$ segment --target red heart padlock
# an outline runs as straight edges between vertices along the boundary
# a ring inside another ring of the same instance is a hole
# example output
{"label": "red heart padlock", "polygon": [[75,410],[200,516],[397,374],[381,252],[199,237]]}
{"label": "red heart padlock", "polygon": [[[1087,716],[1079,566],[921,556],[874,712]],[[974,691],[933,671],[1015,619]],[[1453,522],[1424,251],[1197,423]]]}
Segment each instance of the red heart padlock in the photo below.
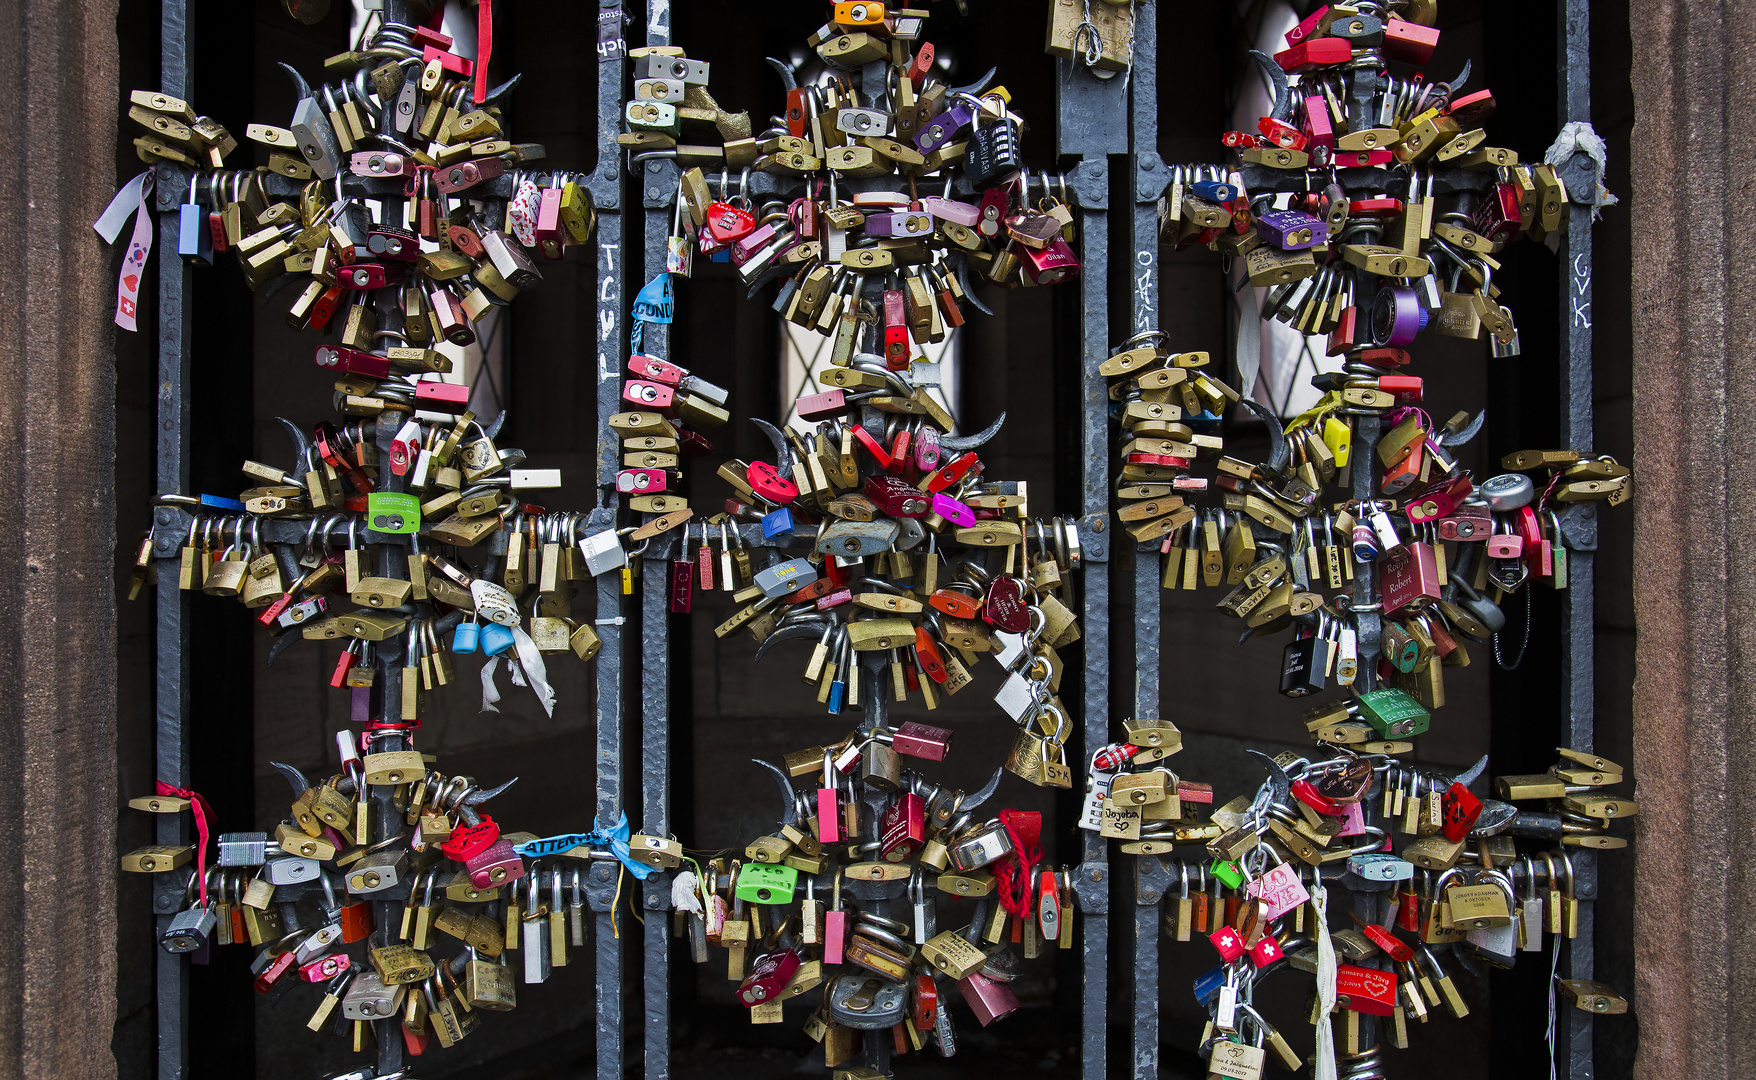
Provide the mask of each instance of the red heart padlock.
{"label": "red heart padlock", "polygon": [[1461,783],[1453,783],[1444,796],[1442,802],[1443,825],[1442,831],[1447,840],[1456,843],[1464,839],[1482,812],[1483,803]]}
{"label": "red heart padlock", "polygon": [[715,202],[709,206],[706,216],[706,231],[719,244],[729,244],[745,237],[755,229],[756,221],[750,212],[726,202]]}
{"label": "red heart padlock", "polygon": [[1004,574],[992,579],[987,591],[981,615],[984,621],[1000,630],[1010,633],[1022,633],[1030,627],[1030,610],[1024,599],[1023,584],[1016,578]]}
{"label": "red heart padlock", "polygon": [[798,497],[798,488],[793,482],[780,476],[775,466],[763,461],[756,461],[747,467],[746,478],[752,489],[762,498],[777,505],[785,506]]}
{"label": "red heart padlock", "polygon": [[463,862],[489,847],[499,838],[500,830],[491,817],[483,814],[478,825],[465,825],[455,828],[448,839],[440,845],[441,852],[454,861]]}

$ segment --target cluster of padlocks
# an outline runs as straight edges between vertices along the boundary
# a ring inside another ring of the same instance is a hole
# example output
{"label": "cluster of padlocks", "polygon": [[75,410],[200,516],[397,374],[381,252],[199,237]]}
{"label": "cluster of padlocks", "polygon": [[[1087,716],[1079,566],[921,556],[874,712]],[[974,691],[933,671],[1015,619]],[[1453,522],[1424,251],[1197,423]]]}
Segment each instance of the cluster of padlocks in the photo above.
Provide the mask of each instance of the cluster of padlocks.
{"label": "cluster of padlocks", "polygon": [[[282,765],[295,799],[272,833],[221,833],[208,866],[210,814],[194,791],[165,788],[132,804],[155,813],[195,813],[199,844],[131,852],[124,870],[187,874],[185,906],[160,941],[172,953],[249,942],[260,993],[322,986],[309,1028],[447,1047],[515,999],[513,973],[538,984],[584,940],[582,860],[613,860],[638,878],[671,870],[674,930],[698,963],[717,945],[754,1023],[781,1023],[783,1001],[820,991],[805,1028],[840,1080],[884,1076],[892,1053],[957,1050],[949,983],[984,1027],[1019,1008],[1007,984],[1048,948],[1071,948],[1077,889],[1067,869],[1043,866],[1041,815],[1008,809],[979,815],[1008,773],[1038,787],[1072,788],[1061,649],[1080,639],[1072,605],[1081,523],[1031,514],[1025,483],[986,476],[978,452],[1005,420],[965,436],[936,393],[939,372],[914,354],[963,324],[976,279],[1009,289],[1064,281],[1079,273],[1065,184],[1025,169],[1011,95],[988,75],[956,88],[939,78],[922,10],[843,0],[807,42],[830,75],[810,86],[781,61],[782,109],[761,132],[707,94],[708,66],[669,46],[638,49],[620,144],[631,167],[660,155],[682,167],[664,270],[634,297],[623,411],[602,435],[621,441],[614,486],[639,524],[547,511],[526,496],[561,485],[472,414],[439,344],[473,345],[479,318],[541,279],[535,264],[590,236],[594,211],[571,174],[511,172],[543,149],[509,142],[492,93],[437,31],[391,24],[326,66],[340,81],[314,90],[290,68],[300,98],[289,128],[252,124],[247,136],[272,150],[266,170],[220,172],[233,139],[178,99],[135,92],[140,155],[191,170],[178,250],[198,263],[234,250],[253,289],[295,290],[287,324],[337,334],[315,361],[334,376],[339,424],[286,425],[296,445],[288,469],[247,461],[239,497],[163,495],[160,505],[187,511],[178,585],[242,601],[275,636],[269,662],[301,639],[346,640],[330,682],[350,691],[360,734],[338,733],[340,772],[316,783]],[[1367,2],[1319,9],[1263,64],[1275,93],[1257,134],[1227,133],[1232,163],[1176,167],[1159,214],[1165,240],[1228,254],[1245,284],[1270,287],[1260,314],[1327,338],[1342,370],[1315,378],[1323,399],[1287,425],[1154,330],[1122,342],[1102,364],[1116,424],[1116,520],[1135,543],[1160,545],[1165,588],[1230,587],[1217,606],[1260,637],[1290,630],[1278,688],[1289,697],[1347,690],[1304,715],[1315,749],[1263,760],[1268,779],[1230,802],[1169,768],[1184,739],[1170,720],[1132,718],[1123,741],[1089,751],[1078,827],[1115,840],[1165,900],[1168,937],[1207,936],[1221,960],[1194,988],[1212,1018],[1200,1046],[1213,1074],[1247,1079],[1302,1060],[1253,1002],[1254,985],[1287,969],[1313,974],[1317,1057],[1331,1056],[1329,1013],[1342,1009],[1349,1067],[1363,1076],[1377,1059],[1360,1041],[1361,1016],[1387,1017],[1393,1046],[1438,1009],[1469,1011],[1450,971],[1505,967],[1576,926],[1570,849],[1623,846],[1607,827],[1638,807],[1601,790],[1625,781],[1613,762],[1568,749],[1549,774],[1499,777],[1490,800],[1468,790],[1486,766],[1449,776],[1399,762],[1445,700],[1441,669],[1470,663],[1466,641],[1500,643],[1508,595],[1567,584],[1568,506],[1630,497],[1628,469],[1572,450],[1516,452],[1479,485],[1453,459],[1484,418],[1429,416],[1408,348],[1427,326],[1516,355],[1518,334],[1491,278],[1501,244],[1558,228],[1569,196],[1553,168],[1483,144],[1493,95],[1388,72],[1432,57],[1433,4]],[[690,859],[675,839],[613,829],[545,838],[504,831],[479,807],[502,789],[435,772],[413,744],[427,691],[454,681],[453,654],[484,654],[483,707],[493,708],[495,657],[552,710],[544,654],[596,655],[599,635],[571,607],[576,586],[618,569],[627,594],[647,541],[670,534],[669,611],[718,586],[742,605],[715,633],[750,632],[758,663],[780,643],[809,643],[803,679],[831,715],[862,714],[845,738],[767,763],[783,799],[774,830],[733,856]],[[750,290],[780,279],[774,311],[831,339],[828,366],[785,427],[759,419],[774,459],[724,464],[725,512],[698,516],[679,491],[682,461],[714,450],[701,433],[731,419],[728,391],[644,345],[645,329],[674,319],[673,275],[689,276],[696,256],[732,263]],[[946,760],[953,733],[891,712],[917,694],[928,711],[967,687],[983,652],[1004,672],[994,703],[1018,726],[991,781],[974,795],[936,785],[923,767]],[[1047,51],[1110,71],[1126,69],[1131,8],[1056,0]],[[1268,424],[1268,460],[1228,457],[1219,425],[1240,404]],[[1608,987],[1562,981],[1580,1009],[1622,1011]],[[1330,930],[1329,885],[1357,895],[1353,929]],[[150,538],[136,559],[136,591],[156,567]]]}

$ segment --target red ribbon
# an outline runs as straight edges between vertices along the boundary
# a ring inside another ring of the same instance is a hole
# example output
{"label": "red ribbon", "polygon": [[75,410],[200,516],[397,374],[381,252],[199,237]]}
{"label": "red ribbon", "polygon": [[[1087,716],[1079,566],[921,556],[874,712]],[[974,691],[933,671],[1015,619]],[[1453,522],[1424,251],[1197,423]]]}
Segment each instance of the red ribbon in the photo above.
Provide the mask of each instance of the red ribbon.
{"label": "red ribbon", "polygon": [[997,814],[997,819],[1006,831],[1013,848],[1013,852],[993,864],[999,900],[1005,911],[1021,920],[1029,920],[1032,910],[1031,884],[1035,869],[1043,857],[1039,846],[1041,834],[1041,813],[1006,809]]}
{"label": "red ribbon", "polygon": [[197,864],[197,876],[202,907],[207,906],[208,900],[205,876],[206,852],[209,841],[209,822],[212,812],[205,799],[198,793],[190,789],[177,788],[163,781],[157,781],[155,794],[162,796],[186,798],[190,801],[198,837],[198,844],[196,852]]}
{"label": "red ribbon", "polygon": [[474,70],[474,103],[479,104],[484,103],[487,90],[487,69],[492,50],[493,27],[492,22],[492,0],[478,0],[478,28],[477,51]]}

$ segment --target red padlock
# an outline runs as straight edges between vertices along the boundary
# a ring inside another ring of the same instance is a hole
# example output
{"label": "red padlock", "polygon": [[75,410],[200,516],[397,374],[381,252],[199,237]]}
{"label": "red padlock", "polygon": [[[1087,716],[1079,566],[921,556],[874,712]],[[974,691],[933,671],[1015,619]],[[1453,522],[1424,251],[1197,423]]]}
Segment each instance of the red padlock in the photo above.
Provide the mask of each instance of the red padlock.
{"label": "red padlock", "polygon": [[299,976],[301,980],[312,983],[326,982],[330,979],[350,969],[352,960],[347,953],[334,953],[314,960],[300,967]]}
{"label": "red padlock", "polygon": [[1016,634],[1024,633],[1030,626],[1030,608],[1025,600],[1023,584],[1019,579],[1006,575],[997,575],[990,582],[985,598],[981,614],[983,621],[1005,632]]}
{"label": "red padlock", "polygon": [[[940,492],[960,482],[973,473],[979,475],[980,469],[979,457],[971,450],[947,463],[934,473],[923,479],[921,487],[928,492]],[[856,428],[856,434],[861,430]]]}
{"label": "red padlock", "polygon": [[1361,928],[1363,935],[1394,961],[1400,963],[1412,960],[1414,956],[1414,949],[1384,927],[1370,923],[1364,923]]}
{"label": "red padlock", "polygon": [[1319,38],[1308,38],[1285,50],[1276,53],[1274,57],[1277,64],[1288,73],[1304,73],[1314,71],[1321,67],[1350,62],[1353,57],[1353,49],[1347,40],[1332,37]]}
{"label": "red padlock", "polygon": [[1460,783],[1453,783],[1442,799],[1442,812],[1443,816],[1442,831],[1447,840],[1457,844],[1464,839],[1482,812],[1483,806],[1482,801]]}
{"label": "red padlock", "polygon": [[916,975],[914,979],[912,1002],[912,1022],[918,1032],[932,1031],[935,1022],[937,1011],[940,1006],[937,985],[933,975],[923,972]]}
{"label": "red padlock", "polygon": [[1259,970],[1283,959],[1284,955],[1277,940],[1273,936],[1265,934],[1256,944],[1250,948],[1249,953],[1253,965]]}
{"label": "red padlock", "polygon": [[1337,970],[1337,1003],[1342,1007],[1361,1013],[1379,1016],[1390,1016],[1396,1005],[1397,976],[1392,972],[1386,972],[1354,965],[1340,964]]}
{"label": "red padlock", "polygon": [[768,953],[756,960],[742,982],[738,994],[739,1002],[748,1008],[777,998],[797,973],[801,960],[799,952],[792,948],[781,948]]}
{"label": "red padlock", "polygon": [[916,627],[915,655],[920,668],[936,683],[942,684],[946,682],[948,675],[944,666],[942,657],[935,642],[929,632],[923,627]]}
{"label": "red padlock", "polygon": [[880,816],[880,854],[885,861],[895,863],[907,861],[925,841],[925,802],[921,795],[911,792],[903,792]]}
{"label": "red padlock", "polygon": [[1343,811],[1342,804],[1324,797],[1317,790],[1314,784],[1303,779],[1291,782],[1290,793],[1319,814],[1333,816],[1340,815]]}
{"label": "red padlock", "polygon": [[875,475],[867,478],[862,488],[863,495],[882,512],[894,518],[923,518],[932,510],[932,501],[925,492],[895,476]]}
{"label": "red padlock", "polygon": [[982,603],[980,599],[959,591],[943,589],[930,594],[927,601],[928,605],[954,618],[963,619],[973,619],[977,615]]}
{"label": "red padlock", "polygon": [[667,416],[675,415],[675,393],[672,387],[666,386],[661,383],[641,380],[630,380],[623,386],[622,399],[641,408],[653,409]]}
{"label": "red padlock", "polygon": [[1300,130],[1285,122],[1271,117],[1261,117],[1258,126],[1262,136],[1271,144],[1278,147],[1295,150],[1303,150],[1307,143],[1307,137]]}
{"label": "red padlock", "polygon": [[1439,40],[1440,32],[1438,28],[1417,24],[1393,17],[1386,19],[1382,52],[1386,59],[1404,62],[1419,66],[1425,66],[1430,62]]}
{"label": "red padlock", "polygon": [[490,816],[482,815],[479,824],[456,826],[446,840],[440,844],[441,853],[454,861],[464,862],[490,846],[500,837],[499,827]]}
{"label": "red padlock", "polygon": [[1229,963],[1244,955],[1247,951],[1243,939],[1236,930],[1229,926],[1224,926],[1219,930],[1208,935],[1210,941],[1219,953],[1224,962]]}
{"label": "red padlock", "polygon": [[717,243],[723,245],[731,244],[749,235],[756,227],[755,218],[749,211],[725,202],[715,202],[709,206],[705,219],[706,232]]}
{"label": "red padlock", "polygon": [[[892,747],[897,753],[941,763],[948,752],[952,734],[950,729],[936,727],[915,721],[906,721],[895,730],[892,739]],[[917,628],[917,650],[925,633],[924,629]],[[927,640],[931,643],[930,635]]]}

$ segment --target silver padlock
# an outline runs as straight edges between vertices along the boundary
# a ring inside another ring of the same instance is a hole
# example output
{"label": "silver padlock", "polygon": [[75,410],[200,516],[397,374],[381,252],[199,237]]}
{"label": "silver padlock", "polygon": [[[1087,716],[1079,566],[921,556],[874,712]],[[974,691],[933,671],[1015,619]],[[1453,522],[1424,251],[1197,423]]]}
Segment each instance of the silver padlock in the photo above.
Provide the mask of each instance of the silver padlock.
{"label": "silver padlock", "polygon": [[178,913],[161,936],[161,946],[168,952],[180,954],[196,951],[209,941],[218,921],[211,908],[197,906]]}
{"label": "silver padlock", "polygon": [[578,545],[585,560],[588,572],[594,577],[627,564],[627,555],[615,530],[605,529],[580,540]]}
{"label": "silver padlock", "polygon": [[219,856],[217,866],[251,866],[263,864],[267,859],[268,836],[266,832],[236,832],[220,834],[218,838]]}
{"label": "silver padlock", "polygon": [[267,860],[262,876],[271,884],[276,886],[297,884],[314,880],[318,877],[320,866],[317,860],[298,856],[282,856]]}
{"label": "silver padlock", "polygon": [[995,820],[978,827],[976,831],[957,840],[949,849],[951,865],[960,872],[968,872],[990,864],[1012,852],[1012,844],[1003,827]]}
{"label": "silver padlock", "polygon": [[361,970],[350,985],[342,1003],[343,1016],[350,1020],[375,1020],[388,1019],[395,1014],[404,986],[387,986],[375,971]]}

